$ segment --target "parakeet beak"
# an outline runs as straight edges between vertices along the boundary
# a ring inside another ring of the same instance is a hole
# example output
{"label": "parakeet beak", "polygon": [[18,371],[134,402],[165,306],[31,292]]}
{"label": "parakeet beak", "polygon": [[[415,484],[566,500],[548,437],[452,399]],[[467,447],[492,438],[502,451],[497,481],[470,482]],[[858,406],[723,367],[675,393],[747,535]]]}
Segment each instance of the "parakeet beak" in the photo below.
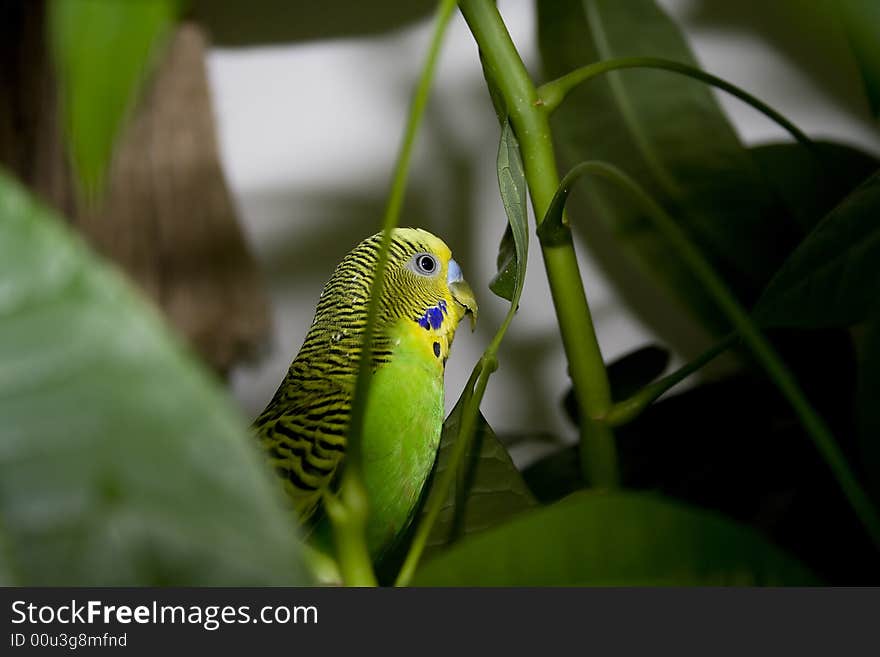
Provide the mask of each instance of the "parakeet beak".
{"label": "parakeet beak", "polygon": [[457,262],[453,258],[448,263],[447,278],[448,286],[453,297],[456,302],[465,308],[465,314],[470,314],[472,332],[475,328],[478,312],[478,308],[473,291],[467,282],[464,280],[461,269]]}

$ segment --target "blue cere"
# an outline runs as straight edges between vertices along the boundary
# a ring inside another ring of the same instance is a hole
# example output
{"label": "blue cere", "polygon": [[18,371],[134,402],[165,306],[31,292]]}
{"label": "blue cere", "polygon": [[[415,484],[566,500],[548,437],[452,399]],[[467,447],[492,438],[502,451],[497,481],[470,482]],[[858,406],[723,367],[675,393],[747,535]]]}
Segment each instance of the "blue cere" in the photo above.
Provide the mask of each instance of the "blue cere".
{"label": "blue cere", "polygon": [[454,282],[458,282],[463,280],[463,275],[460,267],[456,261],[453,259],[449,261],[447,273],[447,283],[450,284]]}
{"label": "blue cere", "polygon": [[447,312],[445,302],[441,300],[437,306],[428,308],[423,316],[417,320],[419,325],[423,328],[427,330],[432,328],[436,330],[440,328],[444,319],[444,313]]}

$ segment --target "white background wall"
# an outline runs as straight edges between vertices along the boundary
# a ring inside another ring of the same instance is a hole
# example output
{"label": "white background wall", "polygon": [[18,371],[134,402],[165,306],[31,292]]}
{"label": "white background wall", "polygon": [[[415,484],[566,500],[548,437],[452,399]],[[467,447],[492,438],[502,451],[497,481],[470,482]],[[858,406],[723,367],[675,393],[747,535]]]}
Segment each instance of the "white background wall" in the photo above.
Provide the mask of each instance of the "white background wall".
{"label": "white background wall", "polygon": [[[264,270],[273,305],[276,334],[272,349],[258,362],[239,369],[233,376],[234,393],[251,416],[259,412],[274,392],[309,327],[320,288],[344,254],[378,227],[414,81],[419,72],[431,30],[428,22],[378,37],[327,41],[280,47],[213,51],[209,62],[223,161],[249,240]],[[484,85],[475,44],[459,15],[448,32],[426,122],[419,138],[403,225],[423,226],[446,239],[478,295],[482,314],[477,333],[459,332],[447,370],[447,409],[455,402],[471,368],[505,313],[505,303],[488,292],[487,285],[493,274],[498,240],[506,222],[498,196],[495,169],[498,128]],[[661,4],[683,25],[703,66],[769,102],[812,136],[837,139],[880,154],[877,127],[863,110],[860,84],[852,68],[826,70],[809,42],[776,51],[750,29],[720,29],[687,0],[661,0]],[[483,405],[484,414],[497,432],[550,432],[572,441],[575,431],[560,412],[559,401],[569,384],[539,250],[534,248],[520,313],[513,325]],[[617,299],[617,294],[582,247],[579,256],[603,354],[609,360],[659,338]],[[534,9],[531,0],[505,0],[498,3],[529,70],[538,73]],[[786,133],[734,99],[721,97],[721,103],[746,143],[788,139]],[[683,318],[676,343],[677,359],[697,353],[706,342]],[[845,47],[825,28],[815,36],[825,50]],[[771,12],[759,32],[772,35],[777,23]]]}

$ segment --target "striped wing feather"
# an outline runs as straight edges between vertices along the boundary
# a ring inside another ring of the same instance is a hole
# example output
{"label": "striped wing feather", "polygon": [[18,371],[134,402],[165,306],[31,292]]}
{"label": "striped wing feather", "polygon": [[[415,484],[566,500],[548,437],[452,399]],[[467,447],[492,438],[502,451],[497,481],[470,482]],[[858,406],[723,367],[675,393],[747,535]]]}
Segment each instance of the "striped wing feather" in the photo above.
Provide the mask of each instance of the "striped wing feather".
{"label": "striped wing feather", "polygon": [[266,450],[270,463],[281,476],[284,487],[303,523],[310,520],[319,506],[323,489],[332,486],[345,452],[345,440],[350,409],[350,394],[345,387],[338,385],[331,379],[320,380],[305,376],[302,367],[295,362],[271,403],[254,423],[262,446]]}

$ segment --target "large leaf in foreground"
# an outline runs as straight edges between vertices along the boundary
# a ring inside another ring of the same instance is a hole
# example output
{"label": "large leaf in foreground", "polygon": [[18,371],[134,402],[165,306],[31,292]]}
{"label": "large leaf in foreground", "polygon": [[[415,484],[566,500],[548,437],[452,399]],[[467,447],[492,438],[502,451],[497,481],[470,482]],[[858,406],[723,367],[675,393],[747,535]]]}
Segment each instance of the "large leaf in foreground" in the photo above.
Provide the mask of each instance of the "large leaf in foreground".
{"label": "large leaf in foreground", "polygon": [[880,312],[880,183],[880,172],[877,172],[827,215],[803,241],[770,282],[754,309],[754,317],[760,324],[770,327],[795,327],[814,328],[851,325]]}
{"label": "large leaf in foreground", "polygon": [[[705,84],[664,71],[630,70],[615,72],[587,82],[572,91],[554,113],[551,121],[564,171],[588,159],[609,161],[639,182],[673,217],[742,301],[751,304],[781,262],[780,244],[791,244],[796,227],[764,183],[760,172]],[[595,61],[630,56],[654,56],[697,65],[678,27],[650,0],[546,0],[538,3],[540,47],[546,75],[550,80]],[[584,231],[595,231],[594,220],[606,221],[620,240],[711,329],[723,330],[727,327],[715,305],[670,244],[632,200],[604,183],[589,181],[589,205],[582,204],[585,197],[576,192],[568,206]]]}
{"label": "large leaf in foreground", "polygon": [[156,313],[116,273],[98,261],[60,222],[5,175],[0,174],[0,509],[1,555],[6,557],[11,580],[18,585],[242,585],[295,584],[303,581],[298,545],[290,522],[253,445],[246,423],[233,409],[232,402],[164,327]]}
{"label": "large leaf in foreground", "polygon": [[62,103],[68,134],[68,147],[79,178],[87,190],[94,191],[100,184],[109,163],[115,140],[137,96],[137,92],[169,30],[173,27],[183,0],[116,1],[98,0],[53,0],[47,4],[49,33],[62,95]]}
{"label": "large leaf in foreground", "polygon": [[468,538],[426,564],[416,575],[416,585],[521,586],[586,585],[795,585],[815,582],[809,571],[753,531],[719,516],[645,494],[580,492],[548,507],[535,510],[489,532]]}

